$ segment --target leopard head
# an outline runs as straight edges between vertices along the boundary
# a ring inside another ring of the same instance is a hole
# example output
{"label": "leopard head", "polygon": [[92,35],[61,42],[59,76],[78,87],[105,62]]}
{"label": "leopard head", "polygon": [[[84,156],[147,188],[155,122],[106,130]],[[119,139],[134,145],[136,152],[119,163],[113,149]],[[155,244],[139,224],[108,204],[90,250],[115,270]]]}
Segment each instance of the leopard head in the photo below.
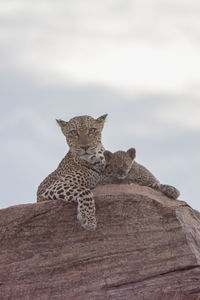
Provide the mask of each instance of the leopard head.
{"label": "leopard head", "polygon": [[134,160],[136,156],[136,152],[135,148],[131,148],[127,151],[118,151],[114,153],[107,151],[104,152],[104,156],[106,161],[106,165],[109,171],[112,175],[115,178],[121,180],[121,179],[125,179],[129,172],[133,164]]}
{"label": "leopard head", "polygon": [[78,116],[71,119],[67,122],[62,120],[56,120],[61,128],[62,132],[66,138],[67,143],[69,146],[71,152],[81,156],[91,155],[95,153],[98,148],[99,150],[102,146],[101,141],[101,135],[107,115],[106,114],[96,119],[95,119],[90,116]]}

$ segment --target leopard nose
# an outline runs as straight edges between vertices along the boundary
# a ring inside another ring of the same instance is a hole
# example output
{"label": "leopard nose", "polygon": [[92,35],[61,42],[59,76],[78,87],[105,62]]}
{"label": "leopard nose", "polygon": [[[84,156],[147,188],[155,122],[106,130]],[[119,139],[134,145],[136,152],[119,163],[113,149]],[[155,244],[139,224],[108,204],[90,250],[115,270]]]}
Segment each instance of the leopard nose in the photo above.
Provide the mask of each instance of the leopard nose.
{"label": "leopard nose", "polygon": [[89,146],[85,145],[87,146],[81,146],[81,150],[82,149],[86,151],[89,149]]}

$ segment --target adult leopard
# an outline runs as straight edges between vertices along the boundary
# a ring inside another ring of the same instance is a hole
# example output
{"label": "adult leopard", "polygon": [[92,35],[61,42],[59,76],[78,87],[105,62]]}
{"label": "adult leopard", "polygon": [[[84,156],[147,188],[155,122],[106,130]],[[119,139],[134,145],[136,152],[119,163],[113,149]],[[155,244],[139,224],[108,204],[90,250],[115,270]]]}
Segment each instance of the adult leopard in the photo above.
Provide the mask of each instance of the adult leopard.
{"label": "adult leopard", "polygon": [[37,192],[37,200],[38,202],[46,200],[64,200],[68,202],[76,201],[78,204],[78,212],[77,217],[84,229],[91,230],[95,230],[96,226],[95,207],[95,203],[91,189],[95,187],[99,181],[102,173],[105,167],[104,148],[101,142],[101,135],[107,115],[106,114],[96,119],[89,116],[78,116],[71,119],[67,122],[62,120],[56,120],[60,127],[69,147],[69,151],[60,163],[55,171],[46,177],[39,186]]}

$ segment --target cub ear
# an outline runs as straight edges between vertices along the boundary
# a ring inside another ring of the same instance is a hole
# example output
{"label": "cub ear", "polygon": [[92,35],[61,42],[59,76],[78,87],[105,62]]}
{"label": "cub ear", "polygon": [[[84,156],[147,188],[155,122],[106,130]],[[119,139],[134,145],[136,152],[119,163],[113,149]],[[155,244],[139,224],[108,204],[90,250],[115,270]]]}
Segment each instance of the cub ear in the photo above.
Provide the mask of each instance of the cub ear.
{"label": "cub ear", "polygon": [[131,158],[132,159],[134,159],[136,156],[136,149],[134,148],[130,148],[127,152]]}
{"label": "cub ear", "polygon": [[106,162],[109,162],[111,159],[113,155],[113,153],[107,150],[103,153],[105,158]]}
{"label": "cub ear", "polygon": [[66,127],[67,127],[68,124],[69,123],[60,119],[56,119],[56,121],[61,128]]}
{"label": "cub ear", "polygon": [[96,119],[97,122],[102,123],[103,122],[104,123],[108,114],[105,114]]}

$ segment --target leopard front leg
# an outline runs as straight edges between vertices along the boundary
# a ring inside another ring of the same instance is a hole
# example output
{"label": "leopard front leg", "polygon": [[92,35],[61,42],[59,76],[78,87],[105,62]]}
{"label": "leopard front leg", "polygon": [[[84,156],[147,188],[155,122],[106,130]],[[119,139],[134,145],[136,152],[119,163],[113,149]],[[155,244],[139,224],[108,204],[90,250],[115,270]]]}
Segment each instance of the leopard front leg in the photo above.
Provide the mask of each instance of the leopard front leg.
{"label": "leopard front leg", "polygon": [[[78,209],[77,217],[80,222],[82,227],[88,230],[95,230],[96,228],[95,203],[94,198],[92,193],[89,189],[83,188],[82,187],[82,191],[80,191],[78,197],[77,195]],[[81,189],[80,187],[79,190]]]}
{"label": "leopard front leg", "polygon": [[77,217],[80,222],[82,227],[88,230],[95,230],[96,228],[95,205],[95,204],[92,192],[84,186],[73,185],[63,180],[58,180],[42,194],[41,194],[39,199],[42,199],[39,201],[50,200],[63,200],[69,202],[77,201],[78,203],[78,208]]}

